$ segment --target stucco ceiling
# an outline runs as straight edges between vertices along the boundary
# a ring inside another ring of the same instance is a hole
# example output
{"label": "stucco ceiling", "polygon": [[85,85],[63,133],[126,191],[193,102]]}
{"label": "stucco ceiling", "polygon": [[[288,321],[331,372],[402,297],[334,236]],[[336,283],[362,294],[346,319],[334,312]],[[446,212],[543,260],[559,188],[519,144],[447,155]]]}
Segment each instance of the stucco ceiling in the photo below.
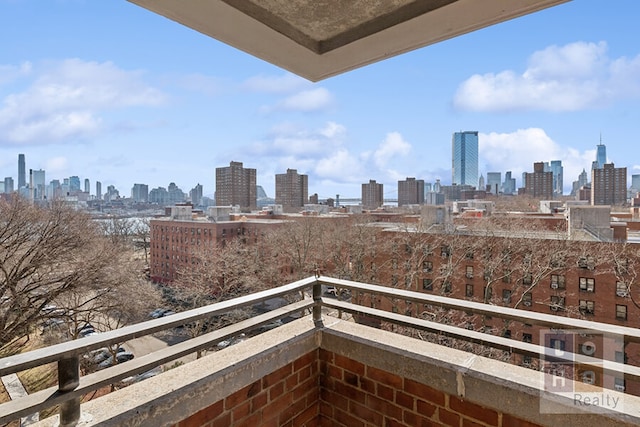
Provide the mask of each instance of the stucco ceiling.
{"label": "stucco ceiling", "polygon": [[313,81],[320,80],[386,58],[565,2],[570,0],[174,0],[128,0],[145,8]]}

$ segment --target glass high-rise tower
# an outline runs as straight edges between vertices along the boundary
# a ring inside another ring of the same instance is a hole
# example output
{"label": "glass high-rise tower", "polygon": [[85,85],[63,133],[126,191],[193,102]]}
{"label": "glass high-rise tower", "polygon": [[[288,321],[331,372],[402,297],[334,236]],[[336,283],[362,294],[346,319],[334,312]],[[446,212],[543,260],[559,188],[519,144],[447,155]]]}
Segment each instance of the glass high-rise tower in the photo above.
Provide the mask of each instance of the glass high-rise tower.
{"label": "glass high-rise tower", "polygon": [[474,187],[478,185],[478,131],[465,131],[463,132],[454,132],[452,139],[452,184],[463,185],[470,185]]}
{"label": "glass high-rise tower", "polygon": [[597,165],[597,169],[601,169],[603,168],[605,163],[606,163],[606,146],[601,143],[597,145],[596,159]]}
{"label": "glass high-rise tower", "polygon": [[25,187],[27,183],[26,182],[26,174],[25,155],[23,154],[19,154],[18,157],[18,189]]}

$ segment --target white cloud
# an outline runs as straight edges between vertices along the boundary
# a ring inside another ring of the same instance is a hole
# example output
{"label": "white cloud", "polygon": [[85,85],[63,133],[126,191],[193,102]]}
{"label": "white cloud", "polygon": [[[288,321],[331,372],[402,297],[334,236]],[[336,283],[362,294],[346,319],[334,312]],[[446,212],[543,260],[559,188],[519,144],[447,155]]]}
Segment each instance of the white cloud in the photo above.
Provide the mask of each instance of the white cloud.
{"label": "white cloud", "polygon": [[551,46],[530,56],[527,69],[522,73],[511,70],[472,76],[460,85],[454,97],[454,105],[457,109],[476,111],[510,111],[517,110],[576,111],[586,109],[599,108],[616,100],[640,96],[640,55],[630,60],[625,58],[611,60],[607,55],[607,46],[605,42],[596,43],[576,42],[561,47]]}
{"label": "white cloud", "polygon": [[165,96],[158,90],[142,82],[142,71],[125,71],[110,63],[87,62],[77,59],[68,59],[63,61],[49,63],[30,73],[34,74],[35,79],[25,91],[11,94],[5,97],[0,105],[0,135],[4,135],[2,142],[25,144],[43,144],[75,138],[82,138],[93,135],[103,127],[103,121],[100,112],[138,106],[160,106],[165,100]]}
{"label": "white cloud", "polygon": [[385,169],[392,158],[396,156],[407,156],[411,150],[411,144],[405,141],[399,132],[392,132],[387,134],[385,139],[377,148],[373,154],[374,161],[377,167],[381,169]]}
{"label": "white cloud", "polygon": [[302,78],[287,72],[286,74],[279,76],[266,76],[262,75],[251,77],[242,83],[241,87],[247,90],[255,92],[276,93],[285,93],[292,92],[310,84],[309,82]]}
{"label": "white cloud", "polygon": [[528,128],[509,133],[499,133],[479,134],[480,169],[486,177],[486,172],[499,171],[512,171],[512,177],[517,179],[517,186],[522,186],[521,178],[523,172],[533,172],[533,162],[548,162],[552,160],[561,160],[563,167],[563,187],[567,194],[571,189],[572,181],[576,180],[585,165],[590,165],[595,158],[595,150],[582,151],[569,147],[563,147],[558,144],[541,129],[537,128]]}
{"label": "white cloud", "polygon": [[218,95],[226,89],[227,85],[222,81],[216,77],[198,73],[193,73],[180,78],[178,82],[181,87],[190,91],[203,94],[210,96]]}
{"label": "white cloud", "polygon": [[32,64],[29,62],[24,62],[18,66],[14,65],[0,65],[0,86],[11,82],[21,77],[29,75],[32,69]]}

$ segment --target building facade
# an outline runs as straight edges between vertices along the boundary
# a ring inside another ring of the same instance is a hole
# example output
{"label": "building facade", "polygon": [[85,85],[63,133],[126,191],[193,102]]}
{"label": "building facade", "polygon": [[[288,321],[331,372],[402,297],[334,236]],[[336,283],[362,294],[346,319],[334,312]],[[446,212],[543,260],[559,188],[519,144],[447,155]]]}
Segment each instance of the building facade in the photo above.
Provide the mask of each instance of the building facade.
{"label": "building facade", "polygon": [[[488,172],[486,181],[488,189],[487,191],[492,194],[496,195],[501,193],[501,172]],[[478,187],[478,190],[485,190],[485,188]]]}
{"label": "building facade", "polygon": [[384,203],[383,184],[375,182],[377,180],[370,180],[369,183],[362,183],[362,206],[367,209],[375,209],[381,207]]}
{"label": "building facade", "polygon": [[308,203],[308,175],[302,174],[298,174],[296,169],[287,169],[287,172],[283,174],[276,174],[275,179],[275,200],[276,204],[281,204],[285,212],[298,212],[304,205]]}
{"label": "building facade", "polygon": [[137,183],[133,185],[131,192],[131,197],[135,203],[144,203],[148,202],[149,197],[148,196],[149,190],[147,184],[141,184]]}
{"label": "building facade", "polygon": [[478,131],[466,131],[464,132],[454,132],[452,139],[452,184],[463,185],[470,185],[474,187],[478,185]]}
{"label": "building facade", "polygon": [[532,197],[541,199],[548,200],[553,198],[553,173],[550,171],[545,171],[545,162],[534,163],[534,173],[525,173],[524,179],[525,181],[524,186],[526,194]]}
{"label": "building facade", "polygon": [[242,162],[231,162],[229,167],[216,168],[216,189],[215,198],[217,206],[239,206],[243,210],[251,210],[257,208],[256,183],[256,177],[257,173],[256,169],[248,168],[244,168]]}
{"label": "building facade", "polygon": [[413,178],[415,177],[409,177],[402,181],[398,181],[398,206],[413,205],[417,205],[424,204],[424,180]]}
{"label": "building facade", "polygon": [[621,205],[627,203],[627,167],[615,168],[613,163],[603,164],[601,169],[592,169],[591,196],[591,205]]}
{"label": "building facade", "polygon": [[23,154],[19,154],[18,157],[18,190],[21,188],[25,187],[27,183],[26,180],[26,168],[25,155]]}

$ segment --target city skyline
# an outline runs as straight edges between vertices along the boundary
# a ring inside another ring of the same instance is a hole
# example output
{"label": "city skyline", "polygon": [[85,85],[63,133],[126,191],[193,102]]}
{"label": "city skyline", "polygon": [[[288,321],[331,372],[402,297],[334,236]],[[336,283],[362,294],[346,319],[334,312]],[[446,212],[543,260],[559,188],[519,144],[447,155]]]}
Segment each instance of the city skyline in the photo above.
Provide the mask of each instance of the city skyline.
{"label": "city skyline", "polygon": [[126,2],[61,1],[42,4],[33,0],[14,1],[0,0],[1,37],[18,42],[6,45],[0,60],[0,176],[16,177],[15,155],[25,152],[29,169],[46,171],[47,177],[58,178],[75,175],[114,186],[126,195],[134,183],[144,182],[152,188],[174,182],[185,191],[200,183],[210,198],[215,188],[215,168],[235,159],[258,171],[257,183],[270,191],[275,188],[275,175],[291,167],[309,176],[309,193],[325,197],[358,197],[361,184],[373,179],[384,185],[387,198],[396,196],[397,181],[412,176],[432,182],[450,183],[450,141],[452,130],[473,129],[479,132],[479,173],[512,171],[517,180],[536,161],[562,160],[565,195],[582,170],[591,168],[599,139],[608,146],[608,162],[627,167],[629,175],[640,171],[640,148],[628,139],[640,101],[640,49],[633,43],[638,2],[622,0],[607,8],[592,0],[571,2],[380,62],[315,84]]}

